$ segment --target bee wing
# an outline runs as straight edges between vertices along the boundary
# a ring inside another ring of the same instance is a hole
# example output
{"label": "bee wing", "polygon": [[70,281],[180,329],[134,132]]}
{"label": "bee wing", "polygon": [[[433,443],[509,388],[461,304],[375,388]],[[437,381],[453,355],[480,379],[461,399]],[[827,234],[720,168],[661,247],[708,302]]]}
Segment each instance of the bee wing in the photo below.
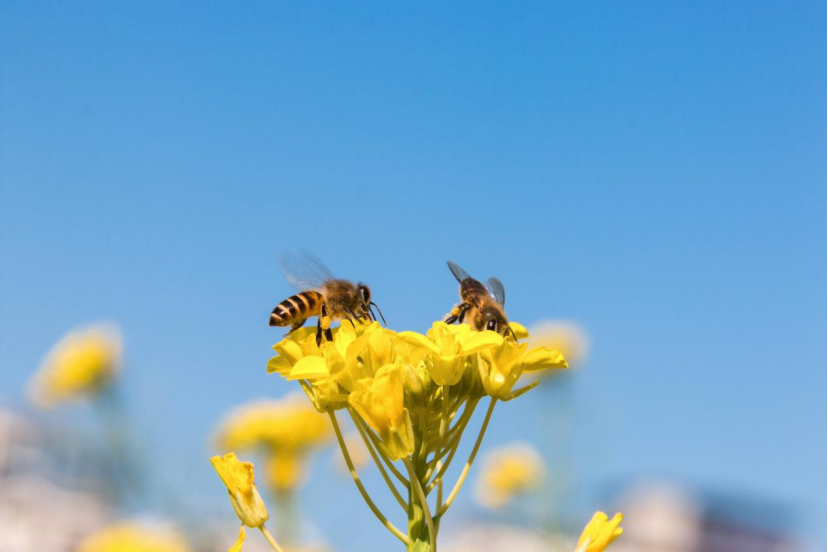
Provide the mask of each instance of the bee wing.
{"label": "bee wing", "polygon": [[465,270],[455,263],[451,261],[447,261],[447,264],[452,273],[457,280],[461,282],[472,277],[468,274]]}
{"label": "bee wing", "polygon": [[505,289],[502,283],[499,279],[495,277],[491,277],[487,282],[487,288],[498,304],[505,307]]}
{"label": "bee wing", "polygon": [[326,281],[336,279],[331,272],[319,259],[309,252],[305,251],[298,253],[281,253],[279,259],[279,266],[285,277],[288,282],[300,291],[309,290],[317,290],[321,288]]}

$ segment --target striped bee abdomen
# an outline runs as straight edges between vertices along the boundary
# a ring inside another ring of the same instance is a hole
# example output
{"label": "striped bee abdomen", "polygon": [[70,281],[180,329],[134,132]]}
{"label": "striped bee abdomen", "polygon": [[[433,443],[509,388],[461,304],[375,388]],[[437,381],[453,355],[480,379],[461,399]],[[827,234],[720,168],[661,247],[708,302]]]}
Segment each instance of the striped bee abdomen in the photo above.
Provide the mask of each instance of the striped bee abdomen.
{"label": "striped bee abdomen", "polygon": [[319,314],[323,300],[322,294],[315,291],[304,291],[290,297],[279,304],[273,311],[270,317],[269,326],[287,326]]}

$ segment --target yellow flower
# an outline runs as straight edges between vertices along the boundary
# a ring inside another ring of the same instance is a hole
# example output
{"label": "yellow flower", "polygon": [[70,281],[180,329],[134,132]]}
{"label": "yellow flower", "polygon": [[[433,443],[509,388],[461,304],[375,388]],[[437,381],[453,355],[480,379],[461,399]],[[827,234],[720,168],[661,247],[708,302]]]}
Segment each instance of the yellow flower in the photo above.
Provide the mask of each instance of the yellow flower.
{"label": "yellow flower", "polygon": [[561,320],[546,320],[537,323],[532,326],[529,342],[531,346],[543,346],[560,351],[567,360],[571,366],[581,365],[587,358],[589,350],[589,340],[584,330],[577,324],[571,321]]}
{"label": "yellow flower", "polygon": [[578,547],[576,552],[602,552],[617,538],[622,534],[623,530],[619,525],[623,519],[623,514],[617,513],[610,521],[604,512],[598,511],[584,529],[578,542]]}
{"label": "yellow flower", "polygon": [[305,454],[287,451],[272,452],[266,460],[266,467],[267,481],[271,489],[278,492],[290,491],[300,486],[306,480],[306,473],[307,455]]}
{"label": "yellow flower", "polygon": [[121,360],[121,338],[117,328],[106,326],[94,326],[87,328],[74,330],[65,336],[49,353],[33,379],[30,389],[30,394],[34,403],[45,408],[71,400],[95,396],[111,381],[120,368]]}
{"label": "yellow flower", "polygon": [[279,450],[307,450],[326,444],[331,440],[332,434],[327,418],[313,409],[301,395],[292,394],[280,400],[267,399],[246,404],[234,409],[221,423],[216,439],[221,449],[242,450],[262,447]]}
{"label": "yellow flower", "polygon": [[556,368],[567,368],[568,364],[563,356],[559,351],[545,347],[540,347],[527,350],[527,344],[518,344],[511,340],[504,340],[500,345],[480,353],[481,361],[479,365],[480,377],[485,393],[501,400],[511,400],[523,392],[531,388],[531,385],[513,393],[512,388],[524,372],[531,372]]}
{"label": "yellow flower", "polygon": [[359,389],[349,394],[349,403],[370,426],[378,433],[385,451],[391,460],[396,460],[412,453],[414,449],[414,437],[408,410],[404,406],[404,394],[401,367],[395,364],[390,364],[381,368],[374,377],[358,380]]}
{"label": "yellow flower", "polygon": [[398,339],[415,347],[419,352],[420,356],[427,360],[429,373],[434,382],[438,385],[454,385],[459,382],[465,369],[465,358],[470,355],[502,344],[505,339],[494,331],[474,332],[468,324],[448,325],[442,322],[435,322],[425,336],[415,332],[402,332],[397,335]]}
{"label": "yellow flower", "polygon": [[254,467],[252,463],[239,461],[234,453],[229,453],[222,456],[215,456],[210,460],[218,474],[227,488],[233,508],[243,524],[254,528],[262,526],[268,520],[268,514],[263,501],[256,488],[254,481]]}
{"label": "yellow flower", "polygon": [[120,522],[105,528],[85,538],[78,547],[77,552],[190,552],[187,542],[178,533],[171,529],[143,523]]}
{"label": "yellow flower", "polygon": [[484,458],[477,484],[477,497],[480,503],[487,507],[495,509],[504,507],[517,496],[536,489],[545,476],[545,469],[543,461],[538,451],[528,444],[520,443],[502,447],[491,452]]}

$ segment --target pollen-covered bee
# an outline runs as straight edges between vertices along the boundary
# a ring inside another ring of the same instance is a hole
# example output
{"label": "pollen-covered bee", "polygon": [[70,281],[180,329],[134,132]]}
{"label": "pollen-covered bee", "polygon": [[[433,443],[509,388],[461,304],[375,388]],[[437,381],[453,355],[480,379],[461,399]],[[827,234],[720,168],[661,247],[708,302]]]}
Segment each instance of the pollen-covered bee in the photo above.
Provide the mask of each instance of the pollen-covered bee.
{"label": "pollen-covered bee", "polygon": [[385,320],[379,308],[371,299],[371,291],[367,285],[336,278],[324,264],[309,253],[304,253],[300,255],[282,254],[279,261],[280,267],[289,283],[301,291],[278,304],[270,316],[269,326],[290,326],[290,333],[302,326],[309,317],[318,316],[316,338],[317,344],[321,344],[323,331],[329,341],[333,339],[330,325],[332,321],[360,319],[371,321],[377,320],[372,308],[376,308],[385,324]]}
{"label": "pollen-covered bee", "polygon": [[510,326],[505,314],[505,289],[500,280],[494,277],[489,278],[485,287],[480,281],[473,278],[462,268],[451,261],[447,261],[448,266],[454,276],[460,284],[459,291],[461,302],[454,306],[450,312],[442,319],[446,323],[451,324],[455,322],[468,324],[477,331],[492,330],[504,336],[515,336],[514,332]]}

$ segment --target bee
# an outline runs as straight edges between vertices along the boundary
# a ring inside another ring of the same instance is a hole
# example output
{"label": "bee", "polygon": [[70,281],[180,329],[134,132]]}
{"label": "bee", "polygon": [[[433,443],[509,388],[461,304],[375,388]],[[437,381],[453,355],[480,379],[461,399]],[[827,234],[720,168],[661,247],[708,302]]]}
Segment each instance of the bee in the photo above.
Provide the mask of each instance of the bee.
{"label": "bee", "polygon": [[372,301],[370,287],[360,282],[356,283],[334,277],[330,270],[316,258],[307,252],[300,255],[283,254],[280,258],[280,267],[289,283],[301,291],[279,303],[270,315],[269,326],[290,326],[289,334],[303,326],[309,317],[318,316],[316,337],[317,345],[321,344],[323,332],[328,342],[333,339],[330,325],[332,321],[362,319],[370,322],[377,320],[372,308],[376,308],[385,325],[385,320],[378,306]]}
{"label": "bee", "polygon": [[505,290],[501,281],[494,277],[489,278],[486,285],[473,278],[461,267],[451,261],[447,261],[448,266],[454,276],[460,284],[459,291],[461,302],[454,306],[450,312],[444,317],[443,321],[448,324],[459,323],[469,323],[472,328],[478,331],[487,330],[494,331],[504,336],[510,335],[516,337],[505,316]]}

